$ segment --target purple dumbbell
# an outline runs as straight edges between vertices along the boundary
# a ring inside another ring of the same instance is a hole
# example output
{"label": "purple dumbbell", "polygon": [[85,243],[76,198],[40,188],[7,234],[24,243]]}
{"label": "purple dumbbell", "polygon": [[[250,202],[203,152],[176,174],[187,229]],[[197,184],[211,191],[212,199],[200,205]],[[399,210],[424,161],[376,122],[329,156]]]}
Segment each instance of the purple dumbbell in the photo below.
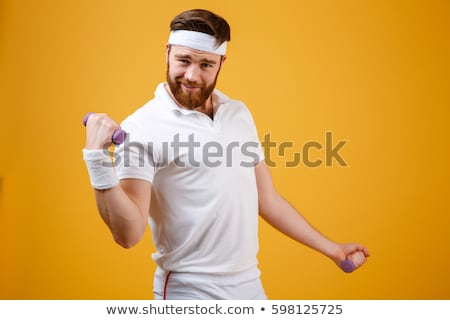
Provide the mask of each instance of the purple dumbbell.
{"label": "purple dumbbell", "polygon": [[[126,132],[123,130],[120,129],[115,131],[114,132],[112,136],[112,142],[116,145],[122,144],[126,138]],[[86,114],[83,120],[83,125],[86,126],[88,119],[90,115],[95,114],[94,112],[90,112]]]}
{"label": "purple dumbbell", "polygon": [[340,265],[341,268],[344,272],[349,273],[353,272],[356,268],[355,263],[354,265],[353,261],[347,259],[341,262]]}

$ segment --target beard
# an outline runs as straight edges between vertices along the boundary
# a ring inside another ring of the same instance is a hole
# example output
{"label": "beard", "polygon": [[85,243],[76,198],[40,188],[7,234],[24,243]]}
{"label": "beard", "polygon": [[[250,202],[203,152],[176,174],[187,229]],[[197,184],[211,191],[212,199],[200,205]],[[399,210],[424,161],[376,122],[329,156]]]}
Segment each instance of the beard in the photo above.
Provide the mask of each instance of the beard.
{"label": "beard", "polygon": [[[205,103],[212,93],[215,87],[217,81],[218,73],[216,76],[213,83],[207,86],[205,84],[194,82],[187,80],[182,76],[172,79],[169,74],[169,64],[167,70],[167,80],[170,89],[177,102],[182,106],[189,109],[193,109],[202,105]],[[184,92],[182,86],[184,84],[191,87],[199,88],[194,92]]]}

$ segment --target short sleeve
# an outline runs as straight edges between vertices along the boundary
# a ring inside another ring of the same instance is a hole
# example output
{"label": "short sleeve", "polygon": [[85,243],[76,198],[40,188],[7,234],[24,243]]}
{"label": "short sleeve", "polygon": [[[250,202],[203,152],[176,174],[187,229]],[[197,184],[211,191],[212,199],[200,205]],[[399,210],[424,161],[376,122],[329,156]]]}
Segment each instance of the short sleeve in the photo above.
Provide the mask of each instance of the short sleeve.
{"label": "short sleeve", "polygon": [[154,159],[154,151],[152,145],[137,137],[124,126],[123,127],[127,133],[127,137],[123,144],[115,147],[114,154],[114,164],[118,178],[121,179],[130,179],[128,178],[141,179],[153,183],[154,176],[156,172],[156,167]]}

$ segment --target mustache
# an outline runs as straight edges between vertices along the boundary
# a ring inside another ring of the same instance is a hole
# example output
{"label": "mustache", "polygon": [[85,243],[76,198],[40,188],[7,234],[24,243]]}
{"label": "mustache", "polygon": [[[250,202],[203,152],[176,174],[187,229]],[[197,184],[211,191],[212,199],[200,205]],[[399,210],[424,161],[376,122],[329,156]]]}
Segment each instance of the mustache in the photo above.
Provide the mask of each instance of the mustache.
{"label": "mustache", "polygon": [[205,85],[203,85],[200,83],[193,81],[188,80],[183,78],[184,77],[180,77],[175,79],[177,83],[185,85],[190,87],[201,88],[205,88]]}

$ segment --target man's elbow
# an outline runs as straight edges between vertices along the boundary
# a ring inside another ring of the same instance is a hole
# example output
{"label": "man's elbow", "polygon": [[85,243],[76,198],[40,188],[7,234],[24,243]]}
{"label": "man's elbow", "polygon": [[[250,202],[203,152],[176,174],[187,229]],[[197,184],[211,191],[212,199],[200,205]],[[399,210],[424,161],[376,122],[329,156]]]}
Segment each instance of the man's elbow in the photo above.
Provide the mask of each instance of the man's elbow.
{"label": "man's elbow", "polygon": [[264,218],[268,216],[270,216],[277,213],[278,212],[279,204],[279,195],[275,192],[268,194],[260,195],[258,200],[259,215],[263,217]]}
{"label": "man's elbow", "polygon": [[140,242],[140,238],[136,237],[126,237],[114,236],[114,239],[117,244],[126,249],[129,249],[133,247],[139,243]]}

